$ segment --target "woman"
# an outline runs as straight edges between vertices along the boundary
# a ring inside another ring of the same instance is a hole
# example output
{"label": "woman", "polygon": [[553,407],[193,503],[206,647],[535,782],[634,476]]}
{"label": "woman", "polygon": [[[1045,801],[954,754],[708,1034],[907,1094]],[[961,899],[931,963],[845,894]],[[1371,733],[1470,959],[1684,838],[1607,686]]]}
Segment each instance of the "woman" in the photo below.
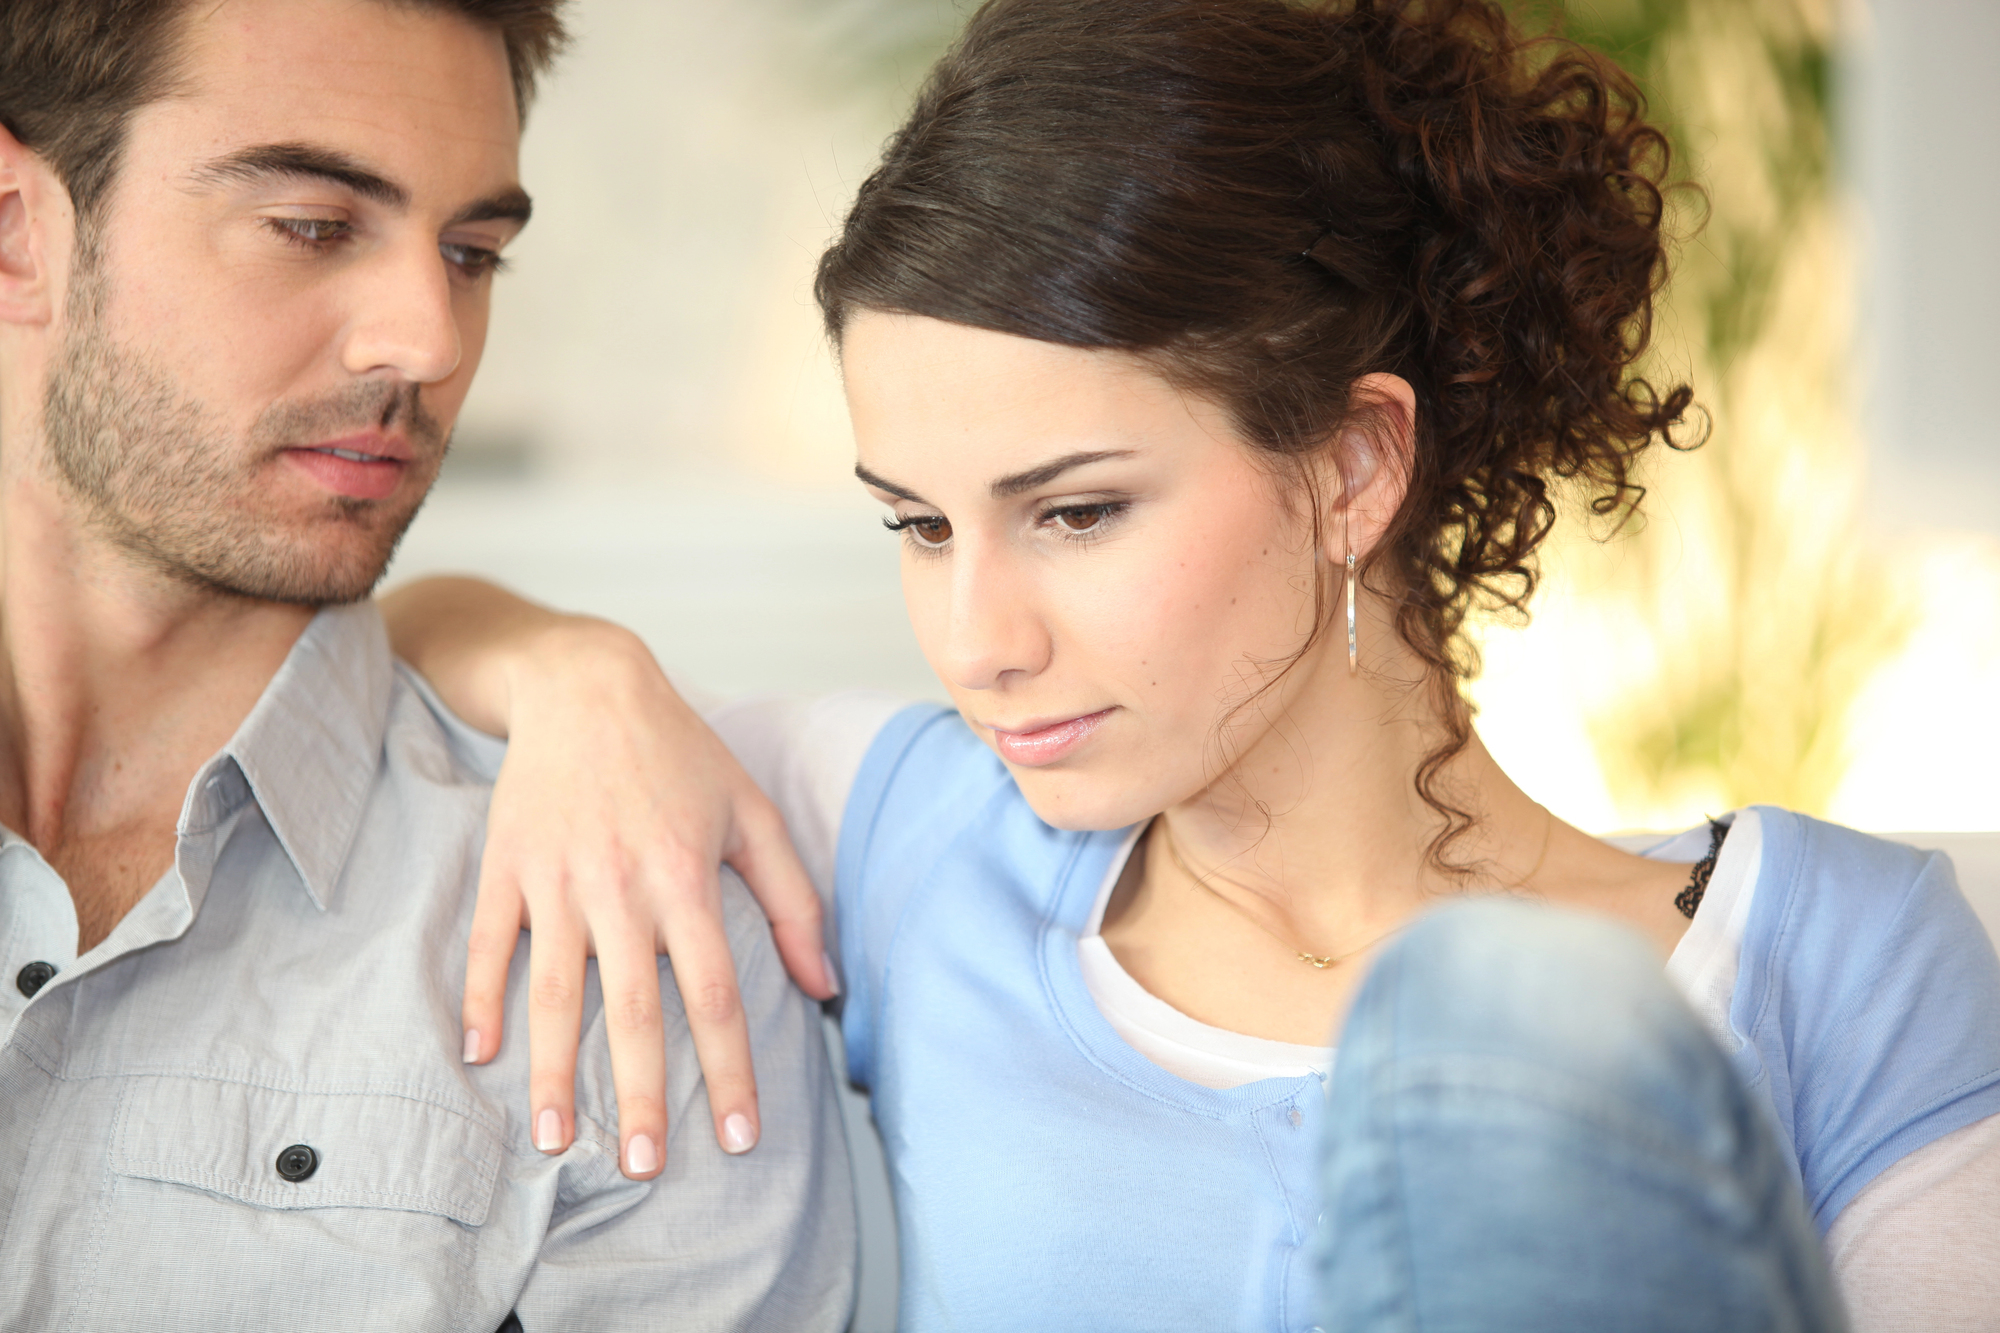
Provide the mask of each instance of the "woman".
{"label": "woman", "polygon": [[[911,620],[957,711],[859,698],[724,707],[709,719],[778,802],[835,914],[850,1073],[870,1089],[896,1185],[908,1327],[1297,1328],[1311,1321],[1306,1243],[1319,1217],[1314,1163],[1333,1033],[1373,952],[1439,899],[1502,892],[1616,920],[1648,941],[1778,1126],[1852,1301],[1865,1311],[1899,1290],[1986,1297],[2000,1140],[2000,969],[1940,860],[1775,810],[1746,810],[1640,858],[1558,822],[1500,771],[1469,724],[1462,618],[1480,598],[1522,604],[1560,493],[1611,514],[1631,503],[1633,460],[1681,421],[1689,391],[1656,392],[1633,373],[1664,269],[1660,219],[1666,148],[1622,73],[1574,46],[1524,41],[1497,6],[1479,1],[1288,6],[1273,0],[993,0],[938,67],[821,265],[817,292],[842,361],[864,481],[901,535]],[[553,815],[496,802],[496,854],[511,866],[557,846],[570,813],[684,790],[646,739],[687,725],[662,691],[604,740],[604,680],[631,681],[641,649],[583,650],[605,634],[435,585],[393,606],[397,644],[471,720],[516,731],[514,792],[564,793]],[[546,924],[580,967],[583,913],[556,879],[529,883],[539,953]],[[520,899],[494,894],[472,983],[509,950]],[[469,994],[470,1048],[493,1050],[498,1020]],[[530,718],[542,736],[596,726],[593,744],[526,743]],[[630,895],[569,876],[577,901]],[[643,927],[597,944],[627,951],[655,935]]]}

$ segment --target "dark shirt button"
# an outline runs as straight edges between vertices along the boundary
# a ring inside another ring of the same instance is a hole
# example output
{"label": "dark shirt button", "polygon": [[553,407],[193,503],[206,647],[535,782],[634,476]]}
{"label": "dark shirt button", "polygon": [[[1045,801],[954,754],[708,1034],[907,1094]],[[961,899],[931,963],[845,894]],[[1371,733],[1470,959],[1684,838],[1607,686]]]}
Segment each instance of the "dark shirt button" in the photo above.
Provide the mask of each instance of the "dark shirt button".
{"label": "dark shirt button", "polygon": [[320,1159],[314,1148],[303,1144],[294,1144],[283,1150],[277,1158],[276,1168],[282,1178],[295,1183],[304,1181],[312,1176],[317,1169]]}
{"label": "dark shirt button", "polygon": [[34,961],[24,966],[17,975],[16,982],[18,990],[26,997],[32,998],[57,974],[58,968],[44,961]]}

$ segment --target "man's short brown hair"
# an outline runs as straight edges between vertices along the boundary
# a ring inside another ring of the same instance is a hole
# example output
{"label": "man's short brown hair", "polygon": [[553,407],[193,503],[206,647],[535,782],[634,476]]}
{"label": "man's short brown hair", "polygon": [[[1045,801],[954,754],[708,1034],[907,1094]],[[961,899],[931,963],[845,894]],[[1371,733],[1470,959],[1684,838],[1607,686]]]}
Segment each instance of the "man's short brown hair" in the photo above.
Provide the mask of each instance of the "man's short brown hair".
{"label": "man's short brown hair", "polygon": [[[166,94],[173,84],[176,26],[191,0],[0,0],[0,124],[48,163],[69,192],[80,225],[93,219],[116,173],[128,120],[136,109]],[[525,114],[537,83],[567,39],[560,13],[568,0],[381,0],[387,4],[457,13],[504,38],[519,109]]]}

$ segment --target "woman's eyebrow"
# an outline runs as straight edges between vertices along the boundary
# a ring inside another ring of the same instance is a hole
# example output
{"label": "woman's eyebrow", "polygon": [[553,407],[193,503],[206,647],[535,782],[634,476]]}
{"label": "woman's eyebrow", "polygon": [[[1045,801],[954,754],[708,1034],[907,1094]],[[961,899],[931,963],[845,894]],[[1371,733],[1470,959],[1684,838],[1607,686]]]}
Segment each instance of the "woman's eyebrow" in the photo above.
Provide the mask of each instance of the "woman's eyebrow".
{"label": "woman's eyebrow", "polygon": [[854,470],[856,477],[868,486],[914,503],[926,503],[919,495],[872,472],[863,465],[857,463]]}
{"label": "woman's eyebrow", "polygon": [[1071,469],[1102,461],[1132,456],[1131,450],[1077,452],[1063,456],[1037,467],[1000,478],[992,484],[991,491],[995,498],[1006,498],[1045,485]]}
{"label": "woman's eyebrow", "polygon": [[[990,492],[997,498],[1007,498],[1036,488],[1054,480],[1069,470],[1102,461],[1133,456],[1131,450],[1078,451],[1030,469],[1003,477],[992,483]],[[874,473],[858,463],[854,470],[857,477],[866,485],[913,503],[928,503],[914,492]]]}

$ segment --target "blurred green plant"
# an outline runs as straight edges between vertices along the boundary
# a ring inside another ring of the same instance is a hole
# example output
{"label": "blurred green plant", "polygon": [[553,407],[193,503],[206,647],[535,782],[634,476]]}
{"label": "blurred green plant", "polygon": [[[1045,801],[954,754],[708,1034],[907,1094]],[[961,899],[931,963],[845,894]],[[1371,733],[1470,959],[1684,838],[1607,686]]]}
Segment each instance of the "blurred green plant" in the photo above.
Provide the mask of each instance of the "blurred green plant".
{"label": "blurred green plant", "polygon": [[1834,0],[1569,0],[1552,15],[1567,34],[1614,56],[1638,79],[1675,145],[1678,174],[1703,188],[1677,196],[1670,219],[1680,242],[1648,373],[1690,379],[1713,426],[1707,445],[1690,455],[1658,454],[1648,470],[1647,514],[1614,542],[1589,542],[1573,527],[1551,553],[1552,594],[1577,598],[1593,632],[1604,636],[1603,692],[1590,702],[1588,724],[1610,793],[1633,823],[1663,822],[1759,800],[1823,814],[1850,765],[1849,719],[1862,688],[1903,646],[1915,622],[1915,596],[1887,553],[1872,543],[1859,499],[1863,465],[1850,370],[1854,267],[1833,178],[1831,75],[1838,36]]}

